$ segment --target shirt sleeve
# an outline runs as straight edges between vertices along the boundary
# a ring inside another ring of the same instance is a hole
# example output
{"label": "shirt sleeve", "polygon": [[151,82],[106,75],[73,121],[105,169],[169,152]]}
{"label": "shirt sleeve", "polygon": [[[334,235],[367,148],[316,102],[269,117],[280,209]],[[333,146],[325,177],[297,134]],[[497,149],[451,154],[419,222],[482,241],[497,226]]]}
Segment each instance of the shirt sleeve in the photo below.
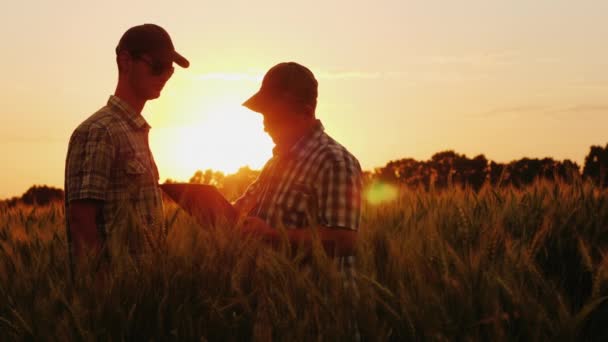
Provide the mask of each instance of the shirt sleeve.
{"label": "shirt sleeve", "polygon": [[339,161],[331,163],[322,170],[320,174],[317,191],[318,209],[318,222],[326,227],[350,229],[351,230],[358,230],[361,210],[361,172],[358,163],[347,161]]}
{"label": "shirt sleeve", "polygon": [[103,128],[95,128],[93,127],[84,132],[75,132],[70,140],[66,162],[66,172],[67,202],[82,199],[106,200],[106,191],[110,182],[111,170],[112,164],[115,157],[115,152],[110,135],[107,129]]}

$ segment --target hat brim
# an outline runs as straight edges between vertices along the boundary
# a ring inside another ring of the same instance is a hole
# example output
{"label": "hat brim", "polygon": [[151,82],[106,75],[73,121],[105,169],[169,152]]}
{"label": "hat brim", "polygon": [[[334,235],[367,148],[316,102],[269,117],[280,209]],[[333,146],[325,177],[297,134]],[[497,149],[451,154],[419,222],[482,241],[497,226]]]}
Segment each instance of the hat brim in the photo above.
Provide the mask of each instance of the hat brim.
{"label": "hat brim", "polygon": [[255,112],[262,113],[264,112],[265,108],[267,108],[268,102],[265,95],[259,91],[249,98],[249,99],[242,103],[242,105]]}
{"label": "hat brim", "polygon": [[183,68],[188,68],[190,64],[188,60],[180,54],[178,52],[174,51],[173,54],[173,61],[177,64]]}
{"label": "hat brim", "polygon": [[174,50],[155,50],[157,51],[146,52],[149,56],[157,60],[162,61],[173,62],[177,64],[183,68],[188,68],[190,64],[188,60],[180,54]]}

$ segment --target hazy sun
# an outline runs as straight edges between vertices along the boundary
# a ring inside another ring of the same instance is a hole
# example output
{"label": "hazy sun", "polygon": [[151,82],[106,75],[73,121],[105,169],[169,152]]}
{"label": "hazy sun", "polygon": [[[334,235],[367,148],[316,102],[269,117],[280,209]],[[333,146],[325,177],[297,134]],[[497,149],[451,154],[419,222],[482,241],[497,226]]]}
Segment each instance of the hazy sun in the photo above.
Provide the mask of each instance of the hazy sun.
{"label": "hazy sun", "polygon": [[171,178],[175,180],[186,181],[198,170],[212,169],[230,173],[237,171],[241,167],[247,165],[255,169],[260,169],[270,157],[273,145],[272,141],[263,130],[262,117],[258,114],[250,111],[235,102],[203,108],[204,113],[199,113],[196,120],[189,124],[152,129],[150,139],[150,144],[161,174],[161,182],[166,178]]}

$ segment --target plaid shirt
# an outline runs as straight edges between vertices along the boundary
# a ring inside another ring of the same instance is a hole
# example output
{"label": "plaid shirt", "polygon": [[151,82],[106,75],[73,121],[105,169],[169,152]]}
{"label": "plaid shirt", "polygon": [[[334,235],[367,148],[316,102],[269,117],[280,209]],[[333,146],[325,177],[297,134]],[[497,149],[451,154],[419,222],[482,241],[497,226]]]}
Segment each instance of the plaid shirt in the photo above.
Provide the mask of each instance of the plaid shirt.
{"label": "plaid shirt", "polygon": [[144,118],[118,97],[112,95],[106,105],[79,125],[72,134],[68,148],[65,171],[65,185],[66,213],[73,200],[89,199],[102,201],[102,214],[96,219],[101,237],[106,237],[118,225],[128,224],[129,215],[135,214],[135,222],[146,228],[162,229],[164,224],[162,197],[158,186],[159,174],[148,143],[148,135],[150,127]]}
{"label": "plaid shirt", "polygon": [[325,133],[322,125],[319,121],[314,129],[301,139],[290,149],[283,153],[275,148],[272,158],[267,162],[257,180],[251,184],[243,196],[237,200],[237,205],[247,208],[249,216],[256,216],[265,220],[271,227],[302,228],[317,224],[325,227],[358,230],[361,210],[361,170],[358,160],[345,148]]}
{"label": "plaid shirt", "polygon": [[[322,125],[319,120],[317,126],[301,139],[290,149],[283,153],[275,147],[272,158],[267,162],[259,176],[249,187],[243,195],[234,204],[248,210],[248,216],[258,216],[274,228],[281,226],[290,229],[304,228],[319,225],[331,228],[358,230],[360,220],[362,179],[360,165],[357,159],[345,148],[324,132]],[[355,277],[355,255],[336,258],[337,266],[343,276],[343,286],[357,292]]]}

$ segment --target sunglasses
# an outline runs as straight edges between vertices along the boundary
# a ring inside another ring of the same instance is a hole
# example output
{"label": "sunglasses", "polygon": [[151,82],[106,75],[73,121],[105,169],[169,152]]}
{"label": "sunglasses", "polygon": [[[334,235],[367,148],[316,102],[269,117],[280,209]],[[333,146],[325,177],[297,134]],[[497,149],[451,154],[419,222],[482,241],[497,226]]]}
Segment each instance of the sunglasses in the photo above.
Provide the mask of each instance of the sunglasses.
{"label": "sunglasses", "polygon": [[168,72],[171,76],[174,72],[173,61],[167,62],[156,61],[144,56],[134,56],[134,59],[142,61],[148,65],[150,69],[151,74],[154,76],[159,76],[164,74]]}

